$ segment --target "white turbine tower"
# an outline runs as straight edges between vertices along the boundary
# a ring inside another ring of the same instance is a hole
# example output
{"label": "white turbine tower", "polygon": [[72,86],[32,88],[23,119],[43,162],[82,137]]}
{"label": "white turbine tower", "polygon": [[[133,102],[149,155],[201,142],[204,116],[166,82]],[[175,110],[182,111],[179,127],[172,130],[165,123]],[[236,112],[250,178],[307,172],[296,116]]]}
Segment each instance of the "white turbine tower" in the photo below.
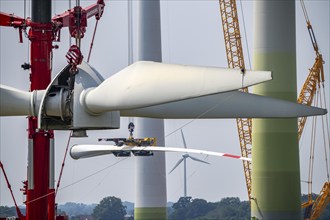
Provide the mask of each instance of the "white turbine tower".
{"label": "white turbine tower", "polygon": [[[211,164],[207,162],[191,156],[187,153],[185,154],[183,154],[182,157],[175,165],[169,173],[169,174],[173,172],[183,161],[184,165],[184,197],[187,197],[187,174],[186,170],[187,166],[186,163],[186,159],[189,158],[195,161],[200,162],[207,164]],[[183,134],[182,129],[180,129],[183,141],[184,147],[185,148],[187,149],[187,147],[184,135]]]}

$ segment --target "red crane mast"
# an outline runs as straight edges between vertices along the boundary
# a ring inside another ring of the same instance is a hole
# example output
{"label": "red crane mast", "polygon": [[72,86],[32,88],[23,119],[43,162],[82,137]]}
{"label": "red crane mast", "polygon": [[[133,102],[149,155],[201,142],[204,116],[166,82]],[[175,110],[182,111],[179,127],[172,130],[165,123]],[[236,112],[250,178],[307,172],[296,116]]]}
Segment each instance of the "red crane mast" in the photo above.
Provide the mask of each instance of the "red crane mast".
{"label": "red crane mast", "polygon": [[[72,65],[74,71],[76,65],[80,64],[82,60],[82,56],[79,49],[80,44],[80,40],[84,35],[87,24],[87,18],[95,16],[98,21],[102,15],[105,4],[103,0],[99,0],[94,4],[83,9],[79,5],[52,19],[51,16],[51,0],[32,0],[32,19],[26,19],[6,13],[0,12],[0,26],[10,26],[19,29],[20,42],[23,42],[22,32],[28,29],[28,38],[31,42],[30,48],[31,54],[30,64],[25,64],[21,66],[25,69],[30,70],[30,91],[46,89],[51,80],[52,62],[52,51],[55,47],[52,45],[53,41],[60,41],[60,31],[62,27],[69,27],[71,36],[76,38],[76,42],[79,42],[78,46],[74,45],[69,51],[67,55],[68,62]],[[42,130],[38,128],[38,118],[35,116],[28,116],[28,162],[26,211],[26,220],[40,220],[45,219],[52,220],[56,219],[55,206],[54,171],[54,134],[52,130]],[[24,219],[24,216],[18,213],[20,219]]]}

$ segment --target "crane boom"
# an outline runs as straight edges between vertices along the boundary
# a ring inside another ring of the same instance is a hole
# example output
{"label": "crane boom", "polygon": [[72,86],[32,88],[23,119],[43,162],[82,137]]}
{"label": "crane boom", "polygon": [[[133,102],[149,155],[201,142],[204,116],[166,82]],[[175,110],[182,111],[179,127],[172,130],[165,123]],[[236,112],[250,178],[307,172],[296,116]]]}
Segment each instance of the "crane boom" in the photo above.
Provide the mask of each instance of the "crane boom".
{"label": "crane boom", "polygon": [[[220,13],[221,17],[226,50],[227,59],[229,68],[238,68],[244,70],[245,68],[243,52],[239,24],[236,4],[236,0],[219,0],[220,8]],[[240,145],[241,151],[241,155],[244,157],[250,158],[252,153],[252,120],[249,118],[236,118],[237,125]],[[245,177],[249,200],[251,200],[252,179],[251,174],[251,161],[243,161],[243,165]],[[248,92],[247,87],[241,90],[244,92]]]}
{"label": "crane boom", "polygon": [[[323,62],[324,62],[321,54],[319,54],[318,53],[313,66],[310,70],[310,72],[302,88],[297,101],[299,103],[307,105],[311,105],[314,99],[314,96],[317,90],[317,85],[318,87],[321,82],[324,82],[324,77]],[[298,118],[298,136],[300,140],[300,138],[302,133],[307,119],[307,117],[300,117],[302,118]]]}

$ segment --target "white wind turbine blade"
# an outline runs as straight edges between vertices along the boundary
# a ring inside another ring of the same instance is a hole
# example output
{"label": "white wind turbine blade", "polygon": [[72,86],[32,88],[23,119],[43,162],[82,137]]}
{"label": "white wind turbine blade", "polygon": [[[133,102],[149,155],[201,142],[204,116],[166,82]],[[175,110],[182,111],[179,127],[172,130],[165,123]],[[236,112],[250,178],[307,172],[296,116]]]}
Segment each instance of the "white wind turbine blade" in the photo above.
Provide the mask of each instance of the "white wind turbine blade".
{"label": "white wind turbine blade", "polygon": [[209,118],[287,118],[302,117],[314,115],[323,115],[327,113],[326,109],[317,108],[283,100],[264,96],[257,95],[236,91],[233,91],[180,101],[142,108],[127,110],[123,110],[120,112],[121,116],[158,118],[171,119]]}
{"label": "white wind turbine blade", "polygon": [[168,174],[172,173],[179,165],[179,164],[185,160],[186,158],[185,159],[184,157],[180,159],[171,170]]}
{"label": "white wind turbine blade", "polygon": [[[82,68],[83,64],[79,68],[84,74],[76,76],[88,78],[83,80],[82,87],[76,88],[73,102],[75,111],[73,118],[77,118],[81,112],[98,117],[101,112],[119,109],[121,116],[159,118],[242,118],[282,118],[301,117],[326,114],[328,110],[308,106],[273,98],[234,91],[228,92],[227,91],[242,87],[241,82],[245,82],[249,85],[270,78],[270,72],[255,72],[251,74],[248,70],[244,75],[238,70],[209,67],[197,67],[149,62],[138,62],[126,68],[103,82],[99,73],[89,66]],[[31,116],[36,116],[40,109],[41,101],[46,91],[44,90],[29,92],[18,90],[1,84],[0,89],[0,116],[14,116],[18,115]],[[47,97],[45,110],[53,116],[61,116],[63,104],[58,103],[62,100],[61,91],[57,92],[53,98]],[[96,79],[90,84],[86,83],[91,78]]]}
{"label": "white wind turbine blade", "polygon": [[183,140],[184,148],[188,148],[187,147],[184,135],[182,129],[180,129],[182,138]]}
{"label": "white wind turbine blade", "polygon": [[80,100],[90,113],[98,114],[109,111],[133,109],[140,108],[188,99],[213,94],[235,90],[256,84],[266,81],[271,80],[271,72],[267,71],[245,71],[244,74],[238,69],[190,66],[160,63],[145,61],[140,61],[129,66],[108,78],[97,87],[87,89],[82,95]]}
{"label": "white wind turbine blade", "polygon": [[197,158],[190,155],[187,156],[187,157],[198,162],[201,162],[206,164],[210,164],[210,163],[203,160]]}
{"label": "white wind turbine blade", "polygon": [[187,148],[187,149],[171,147],[148,146],[144,147],[139,147],[135,146],[135,147],[125,145],[120,147],[113,145],[96,145],[91,144],[91,145],[73,145],[70,151],[70,154],[73,159],[78,159],[91,157],[109,154],[111,154],[116,151],[147,151],[174,152],[191,153],[223,157],[242,160],[251,161],[251,158],[241,157],[241,156],[224,153],[210,151],[195,149],[191,149]]}
{"label": "white wind turbine blade", "polygon": [[70,150],[70,154],[71,158],[76,159],[76,160],[79,159],[92,157],[110,154],[112,154],[113,151],[117,151],[122,148],[114,145],[73,145]]}
{"label": "white wind turbine blade", "polygon": [[3,85],[0,84],[0,116],[30,116],[35,115],[39,111],[38,110],[42,95],[44,94],[44,91],[27,92],[7,86]]}

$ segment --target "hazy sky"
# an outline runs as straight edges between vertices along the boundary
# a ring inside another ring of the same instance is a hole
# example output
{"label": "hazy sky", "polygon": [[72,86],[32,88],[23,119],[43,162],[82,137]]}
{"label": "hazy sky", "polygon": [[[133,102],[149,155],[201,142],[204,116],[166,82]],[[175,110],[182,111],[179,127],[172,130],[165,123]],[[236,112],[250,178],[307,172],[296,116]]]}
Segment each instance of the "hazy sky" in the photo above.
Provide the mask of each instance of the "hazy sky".
{"label": "hazy sky", "polygon": [[[218,0],[170,1],[163,0],[161,4],[162,34],[163,62],[196,65],[227,67]],[[111,195],[119,197],[123,200],[134,201],[134,170],[135,161],[134,157],[124,159],[111,156],[99,157],[76,161],[67,156],[65,168],[56,202],[60,203],[71,202],[98,203],[103,197]],[[247,200],[247,191],[241,161],[223,158],[209,157],[205,159],[212,165],[201,164],[194,161],[188,161],[188,194],[194,198],[203,198],[210,201],[219,201],[222,197],[235,196]],[[107,1],[104,15],[100,21],[90,63],[106,78],[128,65],[127,1],[116,1]],[[240,150],[235,120],[222,120],[166,120],[165,124],[166,142],[168,146],[183,146],[180,132],[171,133],[182,126],[188,147],[236,154],[240,154]],[[25,117],[1,117],[1,127],[0,158],[4,165],[18,204],[22,204],[25,199],[19,190],[22,186],[21,181],[26,180],[27,152],[27,121]],[[18,31],[11,28],[0,27],[1,55],[0,60],[1,76],[0,80],[2,84],[25,90],[29,88],[28,72],[21,69],[19,65],[29,61],[29,42],[25,37],[23,45],[18,43],[19,38]],[[325,61],[326,93],[329,94],[329,19],[330,4],[328,0],[320,1],[305,1],[320,49]],[[312,48],[299,1],[296,1],[298,91],[299,91],[314,61],[315,56]],[[244,0],[238,3],[241,31],[243,39],[246,67],[250,67],[246,46],[248,41],[251,57],[253,45],[253,1]],[[314,192],[318,193],[326,180],[323,142],[318,142],[316,152],[314,170]],[[167,176],[167,189],[168,201],[176,201],[183,193],[183,167],[179,166],[174,172]],[[127,137],[127,117],[121,120],[122,129],[105,131],[88,132],[89,137],[82,139],[71,139],[70,146],[76,143],[96,143],[98,137]],[[65,54],[69,47],[67,30],[62,29],[60,49],[54,51],[53,68],[53,76],[66,65]],[[56,144],[56,179],[57,181],[68,137],[68,132],[55,132]],[[0,0],[0,11],[24,16],[24,0]],[[305,132],[301,146],[301,179],[306,180],[308,172],[309,133]],[[0,205],[14,205],[2,173],[0,173]],[[87,56],[95,19],[89,19],[87,34],[83,40],[82,51]],[[178,153],[166,153],[166,167],[169,172],[182,155]],[[69,8],[68,0],[58,0],[53,3],[53,15],[60,13]],[[81,0],[82,7],[97,2]],[[27,0],[26,16],[30,16],[30,1]],[[109,166],[111,167],[83,180],[82,179]],[[244,29],[241,4],[243,5],[246,35]],[[302,183],[302,192],[307,193],[306,183]],[[192,155],[203,159],[200,155]]]}

